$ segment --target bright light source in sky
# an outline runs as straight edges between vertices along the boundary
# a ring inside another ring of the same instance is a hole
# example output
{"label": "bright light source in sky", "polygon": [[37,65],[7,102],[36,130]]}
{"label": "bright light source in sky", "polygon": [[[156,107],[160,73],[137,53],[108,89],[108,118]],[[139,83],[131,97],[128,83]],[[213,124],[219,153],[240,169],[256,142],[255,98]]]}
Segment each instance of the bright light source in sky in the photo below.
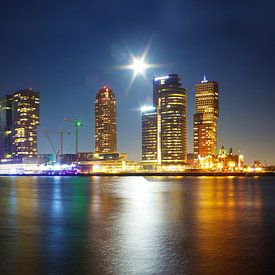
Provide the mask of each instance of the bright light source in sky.
{"label": "bright light source in sky", "polygon": [[131,58],[131,63],[126,65],[118,66],[115,67],[115,69],[124,70],[132,70],[133,72],[132,77],[131,79],[127,90],[129,90],[137,76],[140,75],[144,77],[147,81],[146,72],[146,70],[152,68],[156,68],[162,66],[159,64],[155,64],[147,63],[147,57],[149,49],[150,43],[149,43],[144,51],[141,56],[134,56],[130,51],[129,54]]}
{"label": "bright light source in sky", "polygon": [[132,69],[133,69],[135,74],[144,74],[146,69],[147,69],[147,64],[144,62],[143,58],[134,58],[136,57],[133,58]]}
{"label": "bright light source in sky", "polygon": [[146,70],[150,68],[155,68],[161,66],[157,64],[150,64],[146,62],[147,51],[145,51],[141,57],[137,57],[130,53],[131,59],[131,63],[129,64],[115,67],[116,69],[123,70],[133,70],[133,81],[136,77],[139,74],[146,78]]}

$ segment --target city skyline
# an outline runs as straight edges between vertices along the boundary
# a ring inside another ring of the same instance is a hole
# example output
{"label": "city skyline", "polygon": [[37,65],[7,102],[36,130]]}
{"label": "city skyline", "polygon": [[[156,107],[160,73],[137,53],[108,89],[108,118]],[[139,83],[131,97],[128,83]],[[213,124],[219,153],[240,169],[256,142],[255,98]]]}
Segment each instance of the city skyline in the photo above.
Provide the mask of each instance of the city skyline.
{"label": "city skyline", "polygon": [[275,0],[250,1],[190,0],[104,0],[47,0],[2,0],[0,6],[0,256],[0,274],[149,274],[273,274],[275,269],[273,258],[275,254],[275,215],[275,130],[274,124],[275,78]]}
{"label": "city skyline", "polygon": [[[218,128],[218,146],[233,147],[235,151],[241,150],[245,157],[245,161],[250,163],[254,160],[259,159],[270,164],[275,164],[274,139],[275,133],[271,126],[274,118],[272,103],[275,96],[273,92],[274,58],[272,52],[274,41],[271,35],[273,18],[270,13],[267,2],[261,3],[251,2],[250,13],[265,13],[264,19],[259,22],[243,11],[241,18],[237,12],[246,10],[246,6],[234,1],[230,7],[216,1],[206,4],[200,3],[195,7],[188,2],[173,1],[168,5],[163,2],[141,3],[133,7],[129,4],[104,5],[97,3],[98,14],[105,14],[104,29],[97,21],[97,16],[93,11],[94,6],[84,1],[76,11],[73,3],[46,5],[40,8],[31,1],[25,6],[18,1],[17,5],[5,3],[1,9],[1,22],[3,27],[0,31],[4,41],[1,46],[0,90],[2,96],[11,90],[18,90],[24,87],[31,87],[41,93],[41,125],[39,131],[39,152],[49,152],[50,148],[42,130],[64,128],[71,130],[69,125],[63,123],[63,117],[82,118],[84,124],[80,131],[80,151],[91,151],[94,147],[94,141],[84,138],[94,132],[94,125],[89,125],[94,119],[91,109],[98,88],[107,83],[115,90],[118,104],[118,149],[129,154],[129,159],[140,159],[141,129],[140,115],[138,108],[145,103],[151,104],[151,79],[155,76],[177,72],[182,78],[182,84],[187,90],[188,152],[192,152],[193,136],[192,132],[194,108],[194,84],[202,80],[204,73],[208,79],[218,80],[222,94],[220,99],[221,109]],[[140,56],[151,40],[147,62],[164,65],[160,68],[148,69],[147,74],[148,81],[138,76],[128,92],[127,88],[131,77],[131,72],[114,70],[113,66],[126,65],[130,60],[127,48],[131,50],[136,56]],[[64,152],[74,152],[74,139],[71,135],[64,140]],[[122,7],[127,10],[135,9],[130,17],[121,13]],[[114,23],[117,16],[122,18],[119,23]],[[237,21],[242,28],[234,28]],[[184,19],[177,21],[175,14]],[[59,9],[64,10],[60,19]],[[129,131],[130,124],[136,126]],[[142,19],[137,15],[142,11]],[[227,16],[227,12],[231,14],[230,20]],[[160,19],[164,17],[165,25]],[[218,17],[212,17],[213,12]],[[258,133],[263,133],[259,138]]]}
{"label": "city skyline", "polygon": [[[91,122],[87,122],[90,123],[94,123],[94,129],[93,134],[91,139],[95,141],[93,147],[87,150],[85,151],[87,152],[99,152],[96,148],[96,103],[98,99],[100,92],[107,88],[113,94],[115,102],[115,107],[117,102],[117,101],[112,89],[109,89],[110,85],[105,85],[98,89],[98,90],[95,96],[92,112],[93,114],[94,112],[94,120]],[[153,99],[156,92],[154,84],[156,78],[157,80],[160,79],[167,76],[163,76],[159,75],[160,76],[156,76],[151,80],[153,80],[153,84],[151,88],[152,98],[152,99],[149,104],[145,103],[144,105],[134,109],[138,114],[138,116],[140,119],[140,124],[142,124],[142,109],[148,107],[147,111],[151,112],[150,111],[151,106],[154,106],[154,100]],[[69,153],[74,153],[75,142],[75,138],[73,133],[72,138],[71,145]],[[116,137],[115,146],[117,150],[113,151],[116,152],[123,151],[118,148],[117,147],[117,143],[119,143],[119,139],[117,139],[117,135],[120,136],[116,128]],[[191,150],[186,152],[186,153],[190,154],[194,153],[194,140],[191,140],[192,144],[187,147],[192,149]],[[192,135],[192,138],[194,138],[194,128],[192,127],[191,129],[187,128],[187,131],[188,135]],[[142,141],[139,147],[140,159],[137,160],[142,160]],[[38,153],[53,153],[50,147],[50,144],[48,144],[49,150],[44,152],[40,152],[38,148]],[[20,91],[16,92],[12,92],[12,94],[15,94],[21,91],[30,91],[34,90],[31,88],[27,88],[29,89],[21,89]],[[219,142],[219,135],[217,138],[220,147],[224,145],[228,147],[233,147],[227,144],[226,145],[221,142]],[[83,144],[83,139],[79,141],[80,144],[80,148],[79,152],[86,152],[84,151],[86,150],[81,150],[81,144]],[[194,100],[196,97],[196,86],[199,84],[194,84]],[[202,81],[201,79],[201,83],[207,83],[206,76],[204,75]],[[189,118],[188,116],[186,120],[193,120],[192,122],[194,123],[194,117]],[[259,160],[263,162],[266,161],[259,158],[255,159],[257,161]],[[167,77],[168,79],[168,75],[172,76],[174,75],[178,77],[178,75],[176,74],[168,74]],[[124,110],[115,110],[116,114]],[[189,104],[190,104],[188,99],[186,105],[190,108]],[[54,140],[58,140],[58,138],[53,137],[50,139]],[[141,128],[140,137],[142,140],[142,130]],[[242,150],[237,149],[239,153],[242,153]],[[214,81],[208,81],[211,83],[217,83]],[[254,159],[253,158],[250,163],[246,162],[246,163],[251,164]],[[38,138],[38,147],[39,149],[39,144],[41,141],[40,142]],[[194,110],[194,115],[196,115],[195,111],[197,110]],[[84,143],[87,139],[88,138],[85,139],[84,137]],[[65,128],[68,127],[65,123]],[[156,107],[154,107],[154,108],[156,112]],[[187,125],[188,123],[189,125],[190,121],[188,121]],[[219,129],[217,129],[217,132],[219,132]],[[128,153],[125,150],[124,150],[124,152]],[[42,130],[40,126],[40,131]],[[67,153],[69,152],[65,152],[63,153]],[[218,153],[218,151],[215,152]],[[187,93],[188,95],[188,90]],[[116,106],[115,109],[117,108]],[[44,133],[44,128],[43,131]]]}

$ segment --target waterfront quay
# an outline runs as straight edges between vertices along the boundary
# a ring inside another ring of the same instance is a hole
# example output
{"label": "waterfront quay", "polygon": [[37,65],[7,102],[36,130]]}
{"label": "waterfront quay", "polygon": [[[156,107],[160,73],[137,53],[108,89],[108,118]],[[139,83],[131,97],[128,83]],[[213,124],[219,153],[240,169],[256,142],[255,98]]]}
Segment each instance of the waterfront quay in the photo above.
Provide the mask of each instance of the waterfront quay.
{"label": "waterfront quay", "polygon": [[100,172],[91,173],[63,172],[54,171],[49,173],[20,173],[12,174],[0,173],[0,176],[8,177],[19,176],[65,176],[65,177],[69,176],[73,176],[80,177],[78,176],[87,177],[99,176],[104,177],[127,177],[131,176],[136,177],[136,176],[151,177],[163,177],[161,176],[168,177],[275,177],[275,172],[204,172],[147,172],[117,172],[119,173],[112,172],[108,172],[104,173]]}

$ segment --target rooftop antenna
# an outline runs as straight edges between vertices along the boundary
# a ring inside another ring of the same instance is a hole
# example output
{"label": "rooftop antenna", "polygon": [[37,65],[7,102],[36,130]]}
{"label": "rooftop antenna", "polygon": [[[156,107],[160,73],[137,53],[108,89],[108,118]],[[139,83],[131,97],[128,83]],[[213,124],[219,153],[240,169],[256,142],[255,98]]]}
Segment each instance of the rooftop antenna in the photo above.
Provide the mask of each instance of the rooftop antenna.
{"label": "rooftop antenna", "polygon": [[207,83],[208,81],[206,78],[205,74],[202,82],[201,80],[201,83]]}

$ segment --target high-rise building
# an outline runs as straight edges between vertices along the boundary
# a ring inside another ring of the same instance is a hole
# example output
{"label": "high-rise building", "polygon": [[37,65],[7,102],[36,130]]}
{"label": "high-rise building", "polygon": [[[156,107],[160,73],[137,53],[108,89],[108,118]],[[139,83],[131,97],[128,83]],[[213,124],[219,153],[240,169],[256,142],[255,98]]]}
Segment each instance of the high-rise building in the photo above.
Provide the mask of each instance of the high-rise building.
{"label": "high-rise building", "polygon": [[0,106],[1,120],[0,131],[1,149],[0,158],[12,158],[33,157],[37,157],[37,127],[40,122],[40,104],[39,93],[34,91],[31,89],[24,89],[2,97],[0,100],[1,108]]}
{"label": "high-rise building", "polygon": [[180,78],[177,74],[171,74],[166,76],[156,77],[153,80],[153,101],[156,111],[147,112],[143,112],[142,117],[142,159],[143,163],[148,162],[148,154],[153,160],[156,159],[158,164],[165,165],[182,165],[186,163],[187,157],[186,147],[187,141],[186,110],[186,90],[181,87]]}
{"label": "high-rise building", "polygon": [[116,110],[116,99],[114,94],[112,90],[108,87],[104,85],[99,91],[96,96],[95,107],[95,152],[100,153],[117,152],[117,133]]}
{"label": "high-rise building", "polygon": [[187,160],[187,132],[186,109],[186,90],[181,87],[180,78],[177,74],[173,74],[163,79],[160,78],[160,83],[156,90],[158,103],[157,101],[158,121],[159,126],[158,129],[158,138],[160,146],[159,151],[161,158],[161,164],[185,164]]}
{"label": "high-rise building", "polygon": [[196,158],[200,157],[204,157],[217,154],[217,121],[219,114],[219,90],[218,83],[214,81],[208,81],[205,76],[204,79],[200,84],[195,85],[195,98],[196,112],[194,115],[194,153]]}
{"label": "high-rise building", "polygon": [[145,164],[157,164],[158,160],[157,157],[157,113],[156,108],[152,107],[147,107],[149,108],[143,108],[142,111],[142,162]]}
{"label": "high-rise building", "polygon": [[167,87],[175,87],[175,85],[178,85],[179,81],[179,76],[176,74],[169,74],[169,75],[154,77],[153,80],[153,104],[156,108],[157,107],[158,101],[158,97],[160,89],[160,88]]}

